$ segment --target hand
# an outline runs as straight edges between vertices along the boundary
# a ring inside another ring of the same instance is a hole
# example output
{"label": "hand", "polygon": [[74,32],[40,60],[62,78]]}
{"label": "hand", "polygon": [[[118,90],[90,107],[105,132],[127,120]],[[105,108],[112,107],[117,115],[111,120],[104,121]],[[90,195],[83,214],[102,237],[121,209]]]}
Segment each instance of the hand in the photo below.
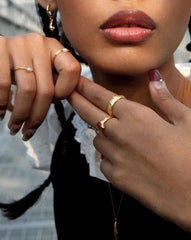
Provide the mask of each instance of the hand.
{"label": "hand", "polygon": [[[47,38],[39,34],[33,33],[22,37],[6,38],[0,35],[0,57],[1,55],[0,64],[0,118],[3,119],[8,105],[11,83],[15,81],[17,88],[13,111],[8,125],[12,134],[16,134],[21,128],[23,125],[22,132],[26,141],[35,133],[36,129],[40,126],[46,115],[53,98],[60,99],[66,98],[75,88],[79,79],[81,70],[79,62],[74,58],[70,52],[59,54],[55,59],[53,67],[52,64],[52,60],[58,50],[62,49],[64,47],[56,40],[51,38]],[[13,70],[19,67],[31,67],[35,72],[28,72],[25,70],[19,70],[15,71]],[[52,73],[53,69],[57,70],[54,78]],[[13,74],[12,82],[11,81],[11,73],[11,69]]]}
{"label": "hand", "polygon": [[[104,132],[105,137],[96,136],[94,142],[95,147],[103,156],[100,167],[107,179],[118,188],[130,195],[147,207],[162,217],[171,221],[186,230],[190,231],[191,225],[191,120],[191,110],[172,97],[166,87],[165,82],[150,82],[149,88],[154,102],[166,116],[171,121],[166,121],[150,108],[123,98],[115,104],[113,109],[113,113],[115,117],[106,122]],[[107,115],[106,111],[108,103],[112,97],[116,94],[107,90],[102,87],[83,78],[81,78],[76,91],[73,92],[69,100],[72,105],[82,118],[89,124],[96,127],[98,121],[104,119]]]}

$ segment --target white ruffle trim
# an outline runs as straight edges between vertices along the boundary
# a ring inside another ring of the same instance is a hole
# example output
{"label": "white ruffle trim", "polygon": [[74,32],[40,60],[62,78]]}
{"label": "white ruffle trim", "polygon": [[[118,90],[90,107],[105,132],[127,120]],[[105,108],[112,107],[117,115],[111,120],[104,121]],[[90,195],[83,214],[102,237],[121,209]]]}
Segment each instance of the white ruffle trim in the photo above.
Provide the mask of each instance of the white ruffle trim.
{"label": "white ruffle trim", "polygon": [[90,172],[90,176],[92,176],[98,178],[102,180],[107,181],[107,180],[103,174],[100,169],[100,164],[101,154],[97,151],[93,145],[93,141],[96,135],[95,130],[88,126],[88,124],[82,120],[79,116],[80,115],[75,114],[74,119],[73,117],[72,123],[76,130],[75,139],[75,140],[79,142],[81,146],[80,150],[82,155],[83,154],[84,154],[89,165]]}

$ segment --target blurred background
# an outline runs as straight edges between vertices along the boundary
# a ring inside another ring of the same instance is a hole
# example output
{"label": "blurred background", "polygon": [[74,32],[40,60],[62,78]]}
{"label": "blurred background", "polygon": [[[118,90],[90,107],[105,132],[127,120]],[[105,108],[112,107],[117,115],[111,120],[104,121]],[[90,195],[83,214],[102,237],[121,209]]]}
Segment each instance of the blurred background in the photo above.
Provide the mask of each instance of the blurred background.
{"label": "blurred background", "polygon": [[[9,133],[7,125],[10,115],[11,114],[7,113],[4,120],[0,122],[0,198],[0,202],[8,202],[19,199],[39,185],[45,180],[48,175],[48,172],[32,169],[26,158],[26,149],[21,139],[22,137],[20,133],[13,137]],[[17,220],[10,221],[3,217],[0,211],[0,240],[56,240],[56,234],[54,225],[52,187],[50,185],[43,193],[39,202],[25,214]],[[40,24],[36,12],[34,0],[0,0],[0,34],[7,36],[14,36],[26,34],[32,32],[41,32]]]}
{"label": "blurred background", "polygon": [[40,23],[39,25],[38,17],[36,13],[35,4],[35,0],[0,0],[0,31],[2,35],[9,36],[21,35],[26,34],[34,31],[37,32],[41,32]]}
{"label": "blurred background", "polygon": [[[10,136],[7,124],[10,115],[8,112],[4,120],[0,122],[0,198],[0,202],[7,202],[18,199],[26,194],[40,184],[46,178],[48,174],[47,172],[33,169],[26,160],[26,149],[22,142],[20,133],[14,137]],[[52,195],[52,186],[46,189],[37,205],[28,211],[25,215],[14,221],[9,221],[0,215],[0,240],[56,240],[56,235],[54,227]],[[39,20],[36,14],[35,4],[35,0],[0,0],[0,34],[7,36],[14,36],[26,34],[32,32],[41,32]],[[175,59],[176,63],[180,63],[187,62],[191,58],[190,53],[186,51],[185,46],[190,41],[188,33],[186,33],[185,37],[179,47],[175,54]]]}

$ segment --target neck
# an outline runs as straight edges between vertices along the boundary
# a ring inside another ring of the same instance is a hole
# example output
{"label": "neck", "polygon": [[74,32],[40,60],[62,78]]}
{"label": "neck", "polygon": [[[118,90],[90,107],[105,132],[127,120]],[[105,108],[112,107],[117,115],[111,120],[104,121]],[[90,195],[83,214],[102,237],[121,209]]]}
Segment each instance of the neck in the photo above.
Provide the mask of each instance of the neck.
{"label": "neck", "polygon": [[[148,86],[149,80],[148,73],[136,76],[120,75],[109,74],[102,71],[100,71],[91,66],[91,68],[90,66],[92,72],[94,81],[99,84],[108,89],[116,93],[116,94],[120,94],[124,95],[128,99],[132,101],[138,102],[145,105],[155,109],[155,106],[154,106],[150,95]],[[183,77],[175,67],[173,58],[171,58],[168,62],[158,69],[166,83],[167,86],[172,95],[176,97],[180,81]]]}

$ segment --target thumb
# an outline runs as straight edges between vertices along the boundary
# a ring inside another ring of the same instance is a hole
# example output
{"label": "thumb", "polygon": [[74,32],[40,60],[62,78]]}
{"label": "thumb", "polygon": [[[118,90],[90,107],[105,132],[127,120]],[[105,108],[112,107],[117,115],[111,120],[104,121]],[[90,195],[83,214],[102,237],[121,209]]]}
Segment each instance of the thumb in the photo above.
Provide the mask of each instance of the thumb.
{"label": "thumb", "polygon": [[169,120],[175,124],[182,119],[186,110],[186,106],[181,103],[171,95],[171,94],[167,88],[166,84],[161,75],[159,71],[155,69],[153,69],[149,71],[149,76],[150,80],[149,87],[151,95],[153,101],[165,115]]}

